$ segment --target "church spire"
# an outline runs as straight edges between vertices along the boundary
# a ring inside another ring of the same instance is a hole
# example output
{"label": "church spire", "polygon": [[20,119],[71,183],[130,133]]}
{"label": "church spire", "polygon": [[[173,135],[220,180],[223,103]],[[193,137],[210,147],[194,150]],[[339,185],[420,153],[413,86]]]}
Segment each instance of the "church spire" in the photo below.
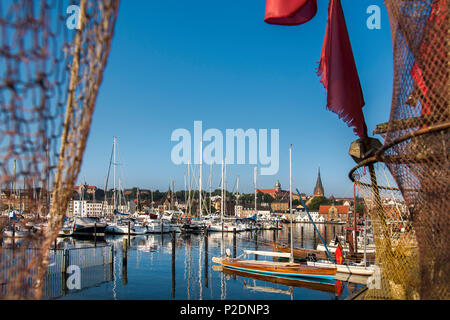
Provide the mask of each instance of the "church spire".
{"label": "church spire", "polygon": [[324,191],[321,179],[320,170],[320,166],[319,164],[318,176],[315,188],[314,189],[314,196],[324,196]]}

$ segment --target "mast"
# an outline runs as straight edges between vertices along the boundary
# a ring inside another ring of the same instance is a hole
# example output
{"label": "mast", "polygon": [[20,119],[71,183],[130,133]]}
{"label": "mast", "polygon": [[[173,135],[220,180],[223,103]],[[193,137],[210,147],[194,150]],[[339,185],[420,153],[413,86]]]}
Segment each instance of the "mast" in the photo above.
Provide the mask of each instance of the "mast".
{"label": "mast", "polygon": [[113,212],[116,208],[116,139],[117,139],[114,135],[113,142],[113,146],[114,152],[113,150],[114,155],[113,170]]}
{"label": "mast", "polygon": [[188,212],[190,216],[191,214],[191,187],[190,170],[190,159],[188,162],[188,186],[189,190],[188,197]]}
{"label": "mast", "polygon": [[222,160],[221,175],[222,179],[221,177],[221,223],[223,223],[223,219],[224,205],[224,160]]}
{"label": "mast", "polygon": [[224,204],[223,202],[224,208],[224,215],[227,215],[227,194],[226,177],[227,173],[225,172],[227,171],[226,160],[224,163],[224,195]]}
{"label": "mast", "polygon": [[210,191],[209,194],[209,214],[213,213],[212,212],[212,205],[211,201],[212,191],[212,164],[211,162],[210,169],[209,186]]}
{"label": "mast", "polygon": [[255,215],[257,212],[257,166],[255,166],[254,169],[254,180],[255,192],[254,190],[255,198]]}
{"label": "mast", "polygon": [[[238,192],[239,188],[239,176],[237,176],[236,191],[236,204],[239,205],[239,190]],[[236,209],[235,211],[235,216],[236,214]]]}
{"label": "mast", "polygon": [[294,262],[293,247],[293,224],[292,201],[292,143],[289,150],[290,168],[290,187],[289,191],[290,195],[290,227],[291,229],[290,234],[291,232],[290,239],[291,243],[290,244],[291,249],[290,256],[290,262],[292,263]]}
{"label": "mast", "polygon": [[186,207],[187,205],[187,189],[186,174],[184,174],[184,199],[185,209],[188,207]]}
{"label": "mast", "polygon": [[120,196],[121,188],[121,181],[119,178],[118,192],[119,208],[122,206],[121,201],[121,194]]}
{"label": "mast", "polygon": [[200,141],[200,164],[199,183],[199,217],[203,216],[202,215],[202,164],[203,160],[202,147],[202,138]]}

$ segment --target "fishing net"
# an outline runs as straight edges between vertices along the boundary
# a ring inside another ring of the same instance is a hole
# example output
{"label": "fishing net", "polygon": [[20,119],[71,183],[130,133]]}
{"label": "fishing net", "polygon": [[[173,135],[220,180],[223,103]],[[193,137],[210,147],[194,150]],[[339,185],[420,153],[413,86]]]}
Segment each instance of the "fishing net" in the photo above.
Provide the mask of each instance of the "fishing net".
{"label": "fishing net", "polygon": [[[368,298],[417,299],[449,299],[449,287],[450,257],[448,249],[449,238],[449,162],[448,157],[449,135],[449,58],[449,24],[447,0],[385,0],[390,20],[393,43],[394,59],[393,99],[390,118],[388,123],[377,126],[375,133],[382,134],[385,140],[384,145],[373,158],[359,164],[351,173],[351,177],[360,187],[363,192],[372,217],[376,225],[374,233],[377,240],[377,263],[380,269],[381,287],[369,290]],[[402,215],[402,229],[392,234],[392,212],[386,208],[382,198],[384,194],[391,191],[403,197],[407,210]],[[393,190],[388,190],[389,185],[382,182],[383,173],[387,167],[395,183]],[[365,181],[358,181],[358,176],[364,177]]]}
{"label": "fishing net", "polygon": [[1,242],[0,253],[0,298],[11,298],[38,299],[42,296],[43,281],[48,264],[49,248],[55,241],[61,228],[80,168],[99,89],[109,54],[120,0],[1,0],[0,5],[0,186],[1,190],[0,219]]}

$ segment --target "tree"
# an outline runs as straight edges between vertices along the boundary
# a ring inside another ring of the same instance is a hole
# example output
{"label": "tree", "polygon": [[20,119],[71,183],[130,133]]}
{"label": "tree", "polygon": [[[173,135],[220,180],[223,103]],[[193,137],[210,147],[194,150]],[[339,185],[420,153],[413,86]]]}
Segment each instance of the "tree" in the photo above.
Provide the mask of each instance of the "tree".
{"label": "tree", "polygon": [[322,205],[331,205],[331,201],[325,197],[324,196],[320,196],[318,197],[314,197],[311,201],[308,206],[308,209],[312,211],[317,211],[320,207]]}

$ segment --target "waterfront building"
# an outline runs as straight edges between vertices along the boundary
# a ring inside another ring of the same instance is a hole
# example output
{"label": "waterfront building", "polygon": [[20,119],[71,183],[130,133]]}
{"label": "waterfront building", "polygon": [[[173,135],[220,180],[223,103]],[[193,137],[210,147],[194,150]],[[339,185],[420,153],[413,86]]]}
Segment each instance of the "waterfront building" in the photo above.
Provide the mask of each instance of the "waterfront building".
{"label": "waterfront building", "polygon": [[[67,215],[70,217],[76,216],[81,217],[91,217],[114,216],[114,206],[105,202],[99,201],[77,200],[70,201],[68,206]],[[122,213],[127,213],[131,210],[128,204],[126,205],[118,205],[116,209],[117,210]]]}
{"label": "waterfront building", "polygon": [[323,217],[324,220],[329,222],[333,221],[337,222],[338,221],[347,221],[348,217],[350,213],[350,206],[338,205],[321,205],[319,208],[319,216]]}
{"label": "waterfront building", "polygon": [[[282,190],[280,182],[277,179],[274,189],[257,189],[257,193],[261,193],[270,195],[272,198],[277,199],[281,198],[285,199],[289,199],[289,192],[290,191]],[[292,196],[293,200],[299,200],[299,195],[293,192],[292,191]]]}
{"label": "waterfront building", "polygon": [[273,212],[281,212],[285,213],[285,212],[289,211],[289,201],[287,200],[283,200],[281,201],[275,201],[271,203],[271,208]]}

